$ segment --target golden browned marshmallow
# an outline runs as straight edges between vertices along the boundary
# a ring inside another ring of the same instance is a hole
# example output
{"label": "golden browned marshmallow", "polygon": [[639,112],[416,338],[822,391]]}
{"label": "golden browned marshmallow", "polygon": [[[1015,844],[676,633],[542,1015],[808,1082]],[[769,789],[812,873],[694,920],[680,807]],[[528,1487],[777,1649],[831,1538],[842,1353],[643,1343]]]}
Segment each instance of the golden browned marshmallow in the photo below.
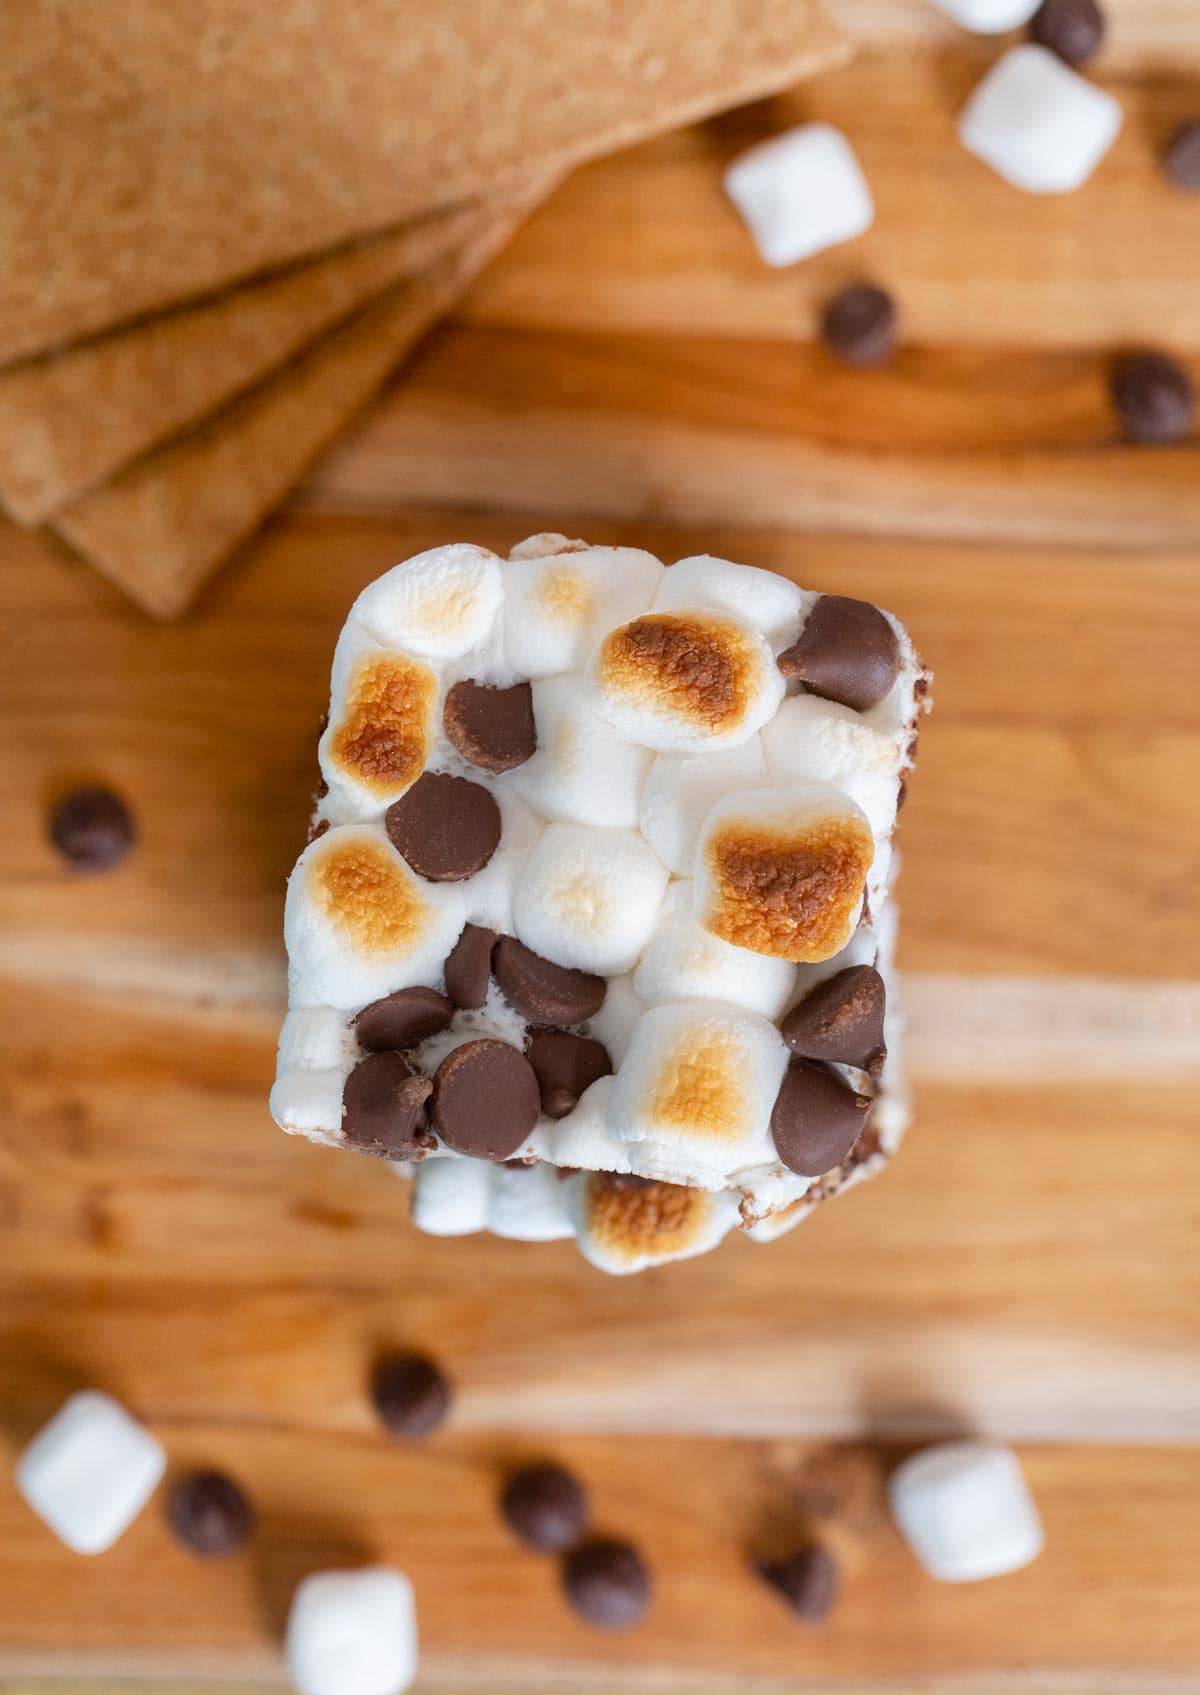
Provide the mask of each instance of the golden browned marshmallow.
{"label": "golden browned marshmallow", "polygon": [[867,874],[876,850],[866,815],[841,791],[823,783],[782,791],[758,790],[731,795],[711,810],[700,832],[694,868],[695,915],[703,927],[733,946],[795,963],[814,963],[830,958],[847,943],[860,917]]}
{"label": "golden browned marshmallow", "polygon": [[578,1193],[576,1227],[580,1248],[592,1264],[617,1275],[637,1271],[651,1265],[703,1253],[716,1244],[738,1220],[737,1201],[727,1192],[714,1193],[665,1182],[602,1172],[582,1175]]}
{"label": "golden browned marshmallow", "polygon": [[326,782],[357,810],[375,811],[401,796],[423,772],[436,730],[438,679],[431,667],[407,655],[364,644],[350,656],[341,677],[336,667],[332,719],[322,738],[319,757]]}

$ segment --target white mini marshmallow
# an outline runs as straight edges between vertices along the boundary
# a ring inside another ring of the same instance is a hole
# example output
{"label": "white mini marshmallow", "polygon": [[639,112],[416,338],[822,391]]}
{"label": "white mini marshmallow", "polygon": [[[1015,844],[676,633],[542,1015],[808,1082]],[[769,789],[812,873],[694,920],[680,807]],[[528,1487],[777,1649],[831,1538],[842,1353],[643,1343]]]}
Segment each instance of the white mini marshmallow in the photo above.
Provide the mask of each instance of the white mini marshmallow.
{"label": "white mini marshmallow", "polygon": [[569,1215],[564,1182],[554,1165],[541,1160],[537,1165],[522,1167],[492,1167],[487,1228],[498,1237],[522,1241],[554,1241],[574,1237],[575,1224]]}
{"label": "white mini marshmallow", "polygon": [[644,1007],[633,989],[632,978],[626,975],[609,979],[604,1001],[599,1011],[587,1022],[586,1033],[604,1045],[615,1068],[622,1063]]}
{"label": "white mini marshmallow", "polygon": [[665,570],[655,556],[634,548],[602,547],[582,550],[568,544],[566,552],[513,557],[505,570],[504,650],[507,663],[519,677],[542,678],[577,670],[597,640],[606,631],[648,610]]}
{"label": "white mini marshmallow", "polygon": [[306,1577],[295,1591],[286,1627],[285,1652],[289,1676],[300,1695],[400,1695],[412,1682],[417,1670],[417,1628],[412,1588],[406,1576],[381,1566],[355,1570],[319,1572]]}
{"label": "white mini marshmallow", "polygon": [[697,836],[705,816],[716,802],[735,790],[761,788],[768,779],[761,738],[757,734],[733,750],[685,757],[659,755],[652,762],[642,792],[639,813],[639,828],[660,858],[678,875],[691,876]]}
{"label": "white mini marshmallow", "polygon": [[544,1120],[536,1135],[545,1157],[559,1167],[628,1173],[632,1170],[631,1147],[609,1128],[607,1116],[613,1081],[612,1075],[605,1075],[588,1087],[571,1113],[557,1121]]}
{"label": "white mini marshmallow", "polygon": [[351,1062],[347,1061],[336,1067],[320,1070],[280,1070],[272,1087],[269,1099],[269,1109],[276,1124],[287,1133],[299,1135],[314,1142],[331,1144],[339,1140],[342,1117],[343,1092],[346,1078],[351,1068]]}
{"label": "white mini marshmallow", "polygon": [[1122,123],[1122,108],[1112,96],[1091,84],[1048,49],[1034,43],[1014,46],[995,63],[973,92],[959,119],[958,134],[963,145],[1016,187],[1038,194],[1064,193],[1080,188],[1113,144]]}
{"label": "white mini marshmallow", "polygon": [[1021,27],[1038,8],[1041,0],[933,0],[934,4],[963,27],[976,33],[997,34]]}
{"label": "white mini marshmallow", "polygon": [[811,123],[783,132],[742,153],[725,171],[725,190],[747,224],[764,261],[771,266],[788,266],[828,247],[852,239],[869,228],[875,216],[870,190],[851,146],[842,133],[825,123]]}
{"label": "white mini marshmallow", "polygon": [[669,872],[636,831],[557,823],[548,827],[527,861],[513,898],[516,937],[536,953],[559,964],[605,975],[629,971],[655,930]]}
{"label": "white mini marshmallow", "polygon": [[714,556],[702,555],[684,558],[666,570],[652,607],[656,611],[697,607],[732,615],[759,630],[772,644],[790,645],[797,637],[803,616],[818,597],[774,572],[735,563]]}
{"label": "white mini marshmallow", "polygon": [[865,812],[877,841],[887,838],[894,826],[903,753],[900,737],[885,735],[864,722],[862,715],[843,705],[805,693],[784,700],[774,717],[760,735],[770,780],[782,788],[812,781],[828,783],[845,791]]}
{"label": "white mini marshmallow", "polygon": [[418,1163],[413,1177],[412,1222],[419,1230],[432,1235],[449,1237],[477,1233],[487,1228],[492,1170],[489,1162],[471,1158],[432,1157]]}
{"label": "white mini marshmallow", "polygon": [[571,675],[546,678],[532,683],[532,697],[538,748],[531,758],[508,775],[508,784],[547,819],[617,827],[636,827],[641,792],[652,758],[650,752],[622,738],[597,715],[594,698],[581,679]]}
{"label": "white mini marshmallow", "polygon": [[487,643],[500,612],[504,593],[503,567],[498,557],[486,549],[469,544],[451,544],[420,553],[391,569],[362,591],[351,610],[350,619],[365,626],[383,645],[436,660],[456,658]]}
{"label": "white mini marshmallow", "polygon": [[1044,1538],[1040,1519],[1015,1453],[1000,1444],[979,1440],[965,1440],[929,1446],[902,1463],[889,1479],[889,1498],[894,1520],[920,1562],[933,1577],[945,1582],[968,1582],[1009,1573],[1029,1564],[1041,1552]]}
{"label": "white mini marshmallow", "polygon": [[15,1478],[18,1489],[30,1507],[68,1547],[79,1554],[96,1555],[112,1546],[143,1509],[164,1473],[167,1456],[158,1442],[114,1399],[101,1391],[87,1390],[72,1395],[48,1424],[34,1437],[17,1461]]}
{"label": "white mini marshmallow", "polygon": [[286,1016],[280,1032],[277,1060],[280,1071],[317,1071],[336,1068],[353,1062],[358,1052],[357,1041],[350,1021],[345,1012],[328,1007],[314,1006],[292,1009]]}
{"label": "white mini marshmallow", "polygon": [[668,888],[663,904],[660,924],[633,974],[633,990],[647,1007],[692,1000],[712,1000],[745,1008],[773,1021],[779,1018],[791,1000],[797,969],[787,962],[733,947],[702,928],[693,915],[691,882],[677,881]]}
{"label": "white mini marshmallow", "polygon": [[484,868],[458,885],[464,902],[467,921],[503,933],[511,933],[513,924],[513,898],[518,881],[528,859],[545,829],[544,821],[516,795],[508,785],[494,782],[487,785],[498,804],[501,816],[501,836],[497,848]]}
{"label": "white mini marshmallow", "polygon": [[[320,803],[319,814],[333,824],[377,817],[414,782],[424,768],[437,741],[440,719],[440,682],[427,660],[387,649],[363,624],[350,620],[344,627],[336,644],[332,666],[329,721],[318,743],[318,764],[329,791]],[[391,741],[395,764],[407,766],[406,776],[390,779],[356,761],[341,744],[348,727],[362,733],[364,721],[385,730],[384,741]],[[388,696],[381,684],[389,684],[412,710],[388,715]],[[397,747],[404,748],[405,759],[398,758]]]}
{"label": "white mini marshmallow", "polygon": [[606,1173],[581,1173],[567,1181],[580,1251],[593,1266],[612,1275],[628,1275],[654,1266],[701,1255],[713,1248],[739,1223],[738,1197],[730,1191],[711,1192],[679,1185],[660,1185],[653,1189],[622,1188],[609,1181]]}

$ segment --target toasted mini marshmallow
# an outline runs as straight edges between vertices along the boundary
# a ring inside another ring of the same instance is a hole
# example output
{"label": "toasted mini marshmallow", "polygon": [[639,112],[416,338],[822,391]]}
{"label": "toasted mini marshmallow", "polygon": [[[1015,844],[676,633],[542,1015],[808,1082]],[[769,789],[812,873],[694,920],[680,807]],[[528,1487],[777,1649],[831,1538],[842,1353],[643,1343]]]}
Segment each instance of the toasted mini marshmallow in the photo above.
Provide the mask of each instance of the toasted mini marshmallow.
{"label": "toasted mini marshmallow", "polygon": [[417,1165],[413,1178],[412,1221],[423,1232],[438,1236],[458,1236],[476,1233],[487,1228],[491,1183],[494,1167],[487,1161],[471,1158],[433,1157]]}
{"label": "toasted mini marshmallow", "polygon": [[518,881],[529,857],[545,829],[544,821],[510,790],[506,783],[493,783],[488,785],[500,808],[501,832],[499,844],[485,868],[460,884],[468,922],[503,933],[511,933],[513,925],[513,898]]}
{"label": "toasted mini marshmallow", "polygon": [[350,620],[362,624],[385,646],[436,660],[454,659],[486,644],[499,617],[504,593],[503,567],[498,557],[486,549],[469,544],[452,544],[422,552],[391,569],[364,589],[351,609]]}
{"label": "toasted mini marshmallow", "polygon": [[773,1021],[781,1016],[792,995],[797,968],[783,960],[745,951],[714,936],[694,919],[691,882],[677,881],[668,888],[663,904],[659,926],[636,967],[632,980],[634,992],[647,1007],[692,1000],[710,1000],[743,1007]]}
{"label": "toasted mini marshmallow", "polygon": [[586,1172],[568,1182],[581,1253],[598,1269],[617,1275],[636,1272],[658,1264],[702,1254],[718,1244],[738,1222],[737,1197],[728,1191],[710,1192],[679,1185],[602,1172]]}
{"label": "toasted mini marshmallow", "polygon": [[288,883],[284,925],[289,958],[290,1003],[294,1006],[324,1005],[350,1011],[397,989],[436,980],[444,960],[466,922],[462,884],[426,882],[415,875],[392,846],[381,824],[335,827],[311,843],[299,859]]}
{"label": "toasted mini marshmallow", "polygon": [[504,650],[507,663],[520,677],[543,678],[578,669],[599,638],[607,631],[649,609],[665,569],[653,555],[638,549],[613,547],[579,549],[577,544],[567,542],[560,552],[513,555],[505,569]]}
{"label": "toasted mini marshmallow", "polygon": [[817,598],[774,572],[742,565],[713,556],[701,555],[682,559],[667,570],[652,606],[655,612],[699,608],[733,616],[762,633],[772,644],[791,640],[804,611]]}
{"label": "toasted mini marshmallow", "polygon": [[335,823],[379,815],[414,783],[424,769],[437,736],[438,677],[428,664],[405,653],[386,650],[361,624],[347,624],[338,643],[333,664],[329,721],[318,746],[319,766],[330,792],[322,811]]}
{"label": "toasted mini marshmallow", "polygon": [[325,1069],[294,1070],[280,1069],[270,1092],[269,1110],[276,1124],[286,1132],[326,1145],[336,1145],[341,1139],[343,1092],[351,1061]]}
{"label": "toasted mini marshmallow", "polygon": [[647,614],[612,630],[599,644],[588,671],[599,711],[617,732],[628,740],[659,751],[679,754],[709,752],[738,745],[754,734],[773,715],[786,689],[767,641],[756,631],[734,619],[704,609]]}
{"label": "toasted mini marshmallow", "polygon": [[637,1023],[645,1008],[634,990],[631,976],[622,976],[609,979],[604,1001],[598,1012],[587,1021],[586,1033],[603,1043],[615,1067],[622,1064]]}
{"label": "toasted mini marshmallow", "polygon": [[555,1166],[543,1161],[534,1165],[518,1167],[497,1166],[492,1168],[487,1227],[493,1234],[510,1240],[529,1241],[550,1241],[566,1239],[575,1235],[575,1225],[569,1214],[564,1182]]}
{"label": "toasted mini marshmallow", "polygon": [[700,826],[714,803],[736,790],[762,788],[768,780],[761,739],[756,734],[736,748],[724,753],[708,753],[687,757],[659,755],[653,759],[642,790],[638,820],[641,831],[660,858],[678,875],[690,877]]}
{"label": "toasted mini marshmallow", "polygon": [[694,867],[694,904],[698,922],[721,939],[754,952],[799,963],[826,960],[847,943],[859,919],[867,876],[876,851],[867,816],[841,790],[815,782],[780,791],[762,790],[735,794],[711,809],[700,832]]}
{"label": "toasted mini marshmallow", "polygon": [[623,738],[597,715],[593,696],[577,676],[555,676],[532,683],[532,697],[538,747],[530,760],[508,773],[507,784],[547,819],[617,827],[636,827],[641,792],[653,755]]}
{"label": "toasted mini marshmallow", "polygon": [[631,969],[655,929],[668,878],[667,870],[636,831],[557,823],[549,826],[530,855],[518,882],[514,900],[514,928],[520,942],[554,963],[601,974],[622,973]]}
{"label": "toasted mini marshmallow", "polygon": [[771,782],[783,788],[814,781],[831,784],[845,791],[864,812],[877,839],[885,839],[893,829],[903,753],[903,736],[882,734],[853,709],[810,693],[784,699],[771,722],[765,726],[760,737]]}
{"label": "toasted mini marshmallow", "polygon": [[358,1056],[358,1046],[352,1024],[343,1011],[321,1006],[290,1009],[284,1020],[278,1044],[277,1063],[280,1071],[316,1071],[350,1065]]}

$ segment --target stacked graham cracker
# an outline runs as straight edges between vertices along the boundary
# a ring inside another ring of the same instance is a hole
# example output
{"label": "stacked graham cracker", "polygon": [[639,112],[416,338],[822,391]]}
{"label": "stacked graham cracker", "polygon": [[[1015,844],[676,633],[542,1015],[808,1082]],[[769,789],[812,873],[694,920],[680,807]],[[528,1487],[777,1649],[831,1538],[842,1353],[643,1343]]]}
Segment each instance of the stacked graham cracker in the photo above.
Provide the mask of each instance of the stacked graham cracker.
{"label": "stacked graham cracker", "polygon": [[580,161],[776,89],[840,59],[843,48],[817,0],[440,0],[424,8],[388,0],[108,0],[104,6],[25,0],[0,12],[0,370],[0,502],[20,524],[46,523],[154,616],[174,618],[461,293],[564,172]]}

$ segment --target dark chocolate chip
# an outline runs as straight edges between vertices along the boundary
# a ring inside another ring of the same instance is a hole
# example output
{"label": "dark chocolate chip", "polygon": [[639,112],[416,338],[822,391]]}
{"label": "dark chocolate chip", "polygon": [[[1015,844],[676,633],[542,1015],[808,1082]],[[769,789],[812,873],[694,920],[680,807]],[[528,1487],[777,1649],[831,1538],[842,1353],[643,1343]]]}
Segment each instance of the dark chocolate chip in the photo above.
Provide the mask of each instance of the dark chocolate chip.
{"label": "dark chocolate chip", "polygon": [[1043,0],[1030,22],[1030,35],[1033,41],[1050,50],[1069,65],[1080,66],[1098,51],[1105,33],[1106,19],[1096,0]]}
{"label": "dark chocolate chip", "polygon": [[353,1021],[359,1045],[368,1052],[396,1051],[410,1047],[448,1028],[455,1008],[447,997],[428,987],[412,987],[397,991],[366,1006]]}
{"label": "dark chocolate chip", "polygon": [[601,1077],[612,1074],[611,1056],[601,1042],[569,1032],[540,1030],[531,1032],[526,1043],[526,1055],[537,1077],[543,1114],[554,1119],[562,1118],[574,1109],[585,1090]]}
{"label": "dark chocolate chip", "polygon": [[53,809],[49,825],[50,835],[57,850],[76,870],[94,872],[112,869],[126,857],[136,841],[136,825],[129,807],[117,794],[103,788],[92,787],[76,790],[62,798]]}
{"label": "dark chocolate chip", "polygon": [[821,333],[831,351],[846,364],[859,368],[871,368],[885,363],[895,349],[896,309],[890,294],[875,285],[859,284],[843,288],[826,305],[821,322]]}
{"label": "dark chocolate chip", "polygon": [[791,1057],[772,1111],[770,1129],[779,1157],[788,1168],[802,1176],[817,1177],[834,1169],[847,1156],[863,1129],[872,1103],[870,1097],[858,1094],[836,1072],[819,1063]]}
{"label": "dark chocolate chip", "polygon": [[587,1499],[583,1486],[559,1465],[543,1464],[525,1467],[513,1475],[506,1484],[501,1497],[502,1512],[514,1534],[527,1545],[543,1552],[562,1552],[577,1543],[585,1527],[587,1516]]}
{"label": "dark chocolate chip", "polygon": [[764,1562],[757,1568],[761,1576],[778,1591],[794,1614],[806,1623],[819,1624],[828,1617],[837,1599],[840,1585],[839,1567],[832,1554],[823,1546],[813,1545],[780,1562]]}
{"label": "dark chocolate chip", "polygon": [[480,1009],[485,1003],[490,976],[492,955],[498,932],[468,923],[447,958],[444,969],[446,993],[455,1007],[466,1010]]}
{"label": "dark chocolate chip", "polygon": [[573,1608],[586,1622],[605,1629],[623,1629],[635,1624],[645,1612],[650,1596],[650,1574],[638,1551],[629,1544],[614,1540],[597,1540],[577,1548],[565,1556],[562,1571],[565,1592]]}
{"label": "dark chocolate chip", "polygon": [[1164,355],[1149,353],[1127,355],[1117,360],[1110,371],[1110,392],[1124,435],[1129,441],[1140,444],[1163,444],[1176,442],[1187,436],[1192,426],[1196,403],[1195,389],[1189,374],[1176,360]]}
{"label": "dark chocolate chip", "polygon": [[489,790],[471,780],[444,773],[425,772],[386,812],[385,825],[392,844],[418,874],[433,882],[460,881],[475,874],[489,862],[501,838],[501,816],[498,804]]}
{"label": "dark chocolate chip", "polygon": [[1175,187],[1188,192],[1200,191],[1200,119],[1194,119],[1181,125],[1174,131],[1167,144],[1162,160],[1164,172]]}
{"label": "dark chocolate chip", "polygon": [[433,1145],[428,1131],[427,1103],[432,1087],[430,1080],[420,1075],[404,1055],[396,1052],[371,1053],[351,1071],[344,1086],[342,1127],[346,1145],[355,1151],[377,1157],[404,1160]]}
{"label": "dark chocolate chip", "polygon": [[380,1421],[392,1434],[415,1437],[427,1435],[443,1423],[452,1399],[451,1385],[440,1369],[423,1356],[412,1354],[388,1356],[378,1363],[372,1376],[371,1397]]}
{"label": "dark chocolate chip", "polygon": [[780,1026],[783,1039],[794,1052],[807,1059],[838,1062],[872,1071],[878,1068],[886,1054],[883,1033],[886,993],[883,978],[873,966],[862,965],[845,968],[816,986],[785,1018]]}
{"label": "dark chocolate chip", "polygon": [[841,596],[827,595],[817,599],[796,643],[779,655],[778,667],[786,678],[800,680],[811,692],[859,711],[866,711],[887,696],[900,670],[900,648],[895,632],[884,614],[873,604]]}
{"label": "dark chocolate chip", "polygon": [[457,1151],[499,1161],[510,1158],[536,1125],[541,1110],[537,1078],[526,1056],[504,1041],[482,1039],[460,1045],[444,1058],[434,1076],[430,1108],[431,1122],[446,1144]]}
{"label": "dark chocolate chip", "polygon": [[223,1473],[204,1469],[181,1477],[171,1486],[166,1503],[166,1514],[170,1528],[181,1543],[195,1553],[208,1558],[221,1558],[232,1554],[246,1543],[253,1530],[254,1516],[249,1500],[237,1483]]}
{"label": "dark chocolate chip", "polygon": [[581,1022],[598,1012],[604,1001],[607,985],[603,977],[556,965],[533,952],[514,938],[504,936],[497,945],[493,957],[493,972],[504,995],[515,1010],[531,1021],[549,1025],[568,1025]]}
{"label": "dark chocolate chip", "polygon": [[536,734],[530,683],[522,682],[508,688],[489,687],[469,679],[454,684],[447,694],[443,716],[444,729],[448,739],[458,752],[473,765],[494,772],[508,771],[526,762],[536,750]]}

